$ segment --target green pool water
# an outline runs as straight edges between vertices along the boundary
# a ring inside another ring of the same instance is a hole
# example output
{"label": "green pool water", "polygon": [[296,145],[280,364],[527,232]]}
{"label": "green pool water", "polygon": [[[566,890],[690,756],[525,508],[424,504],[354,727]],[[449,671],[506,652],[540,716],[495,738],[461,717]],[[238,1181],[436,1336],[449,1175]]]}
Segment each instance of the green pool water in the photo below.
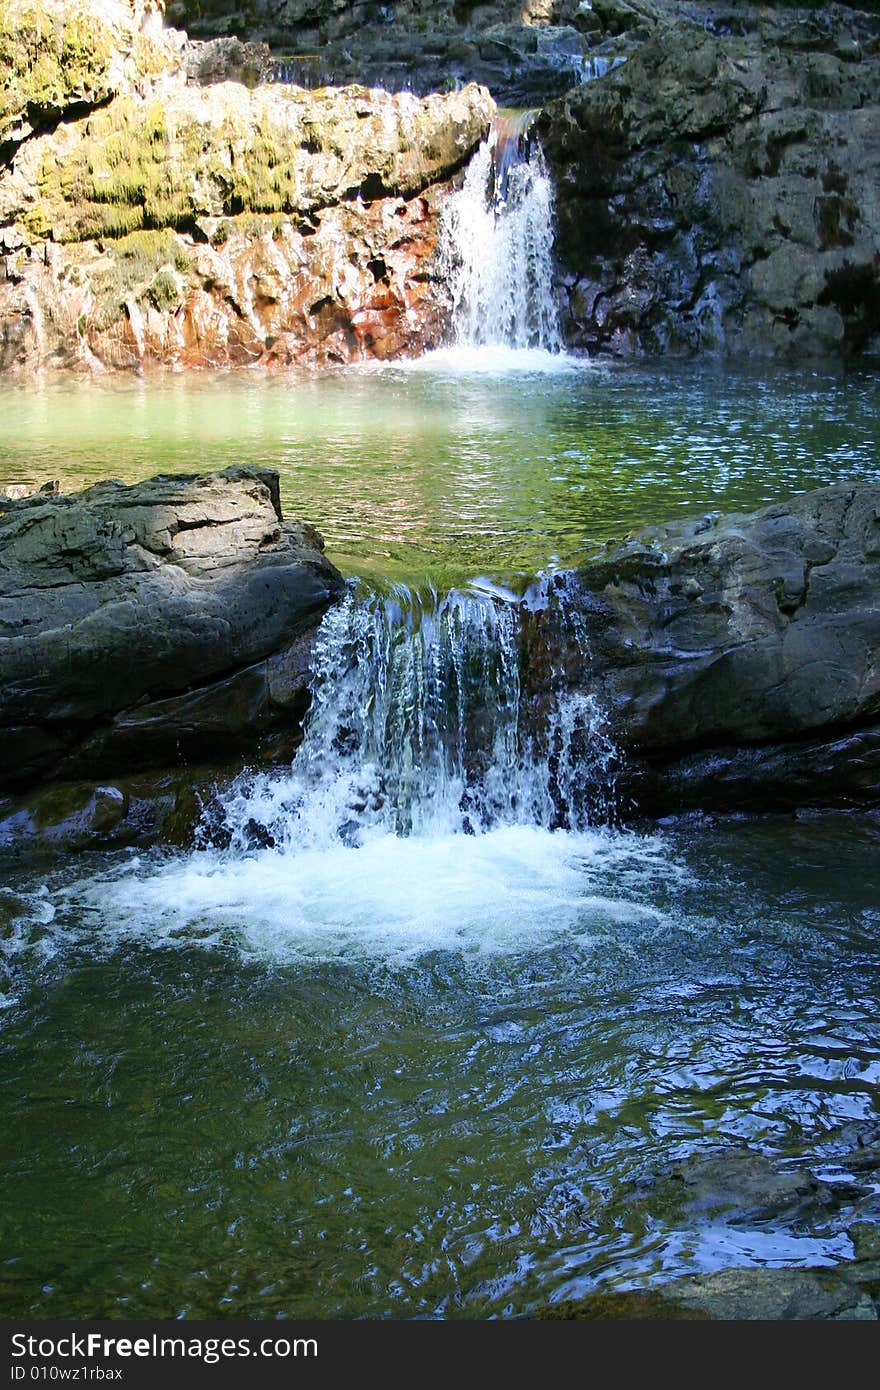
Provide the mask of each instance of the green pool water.
{"label": "green pool water", "polygon": [[551,564],[572,565],[595,545],[640,525],[707,510],[750,508],[847,476],[877,473],[880,425],[877,372],[813,367],[753,371],[687,364],[663,368],[583,365],[560,371],[462,372],[442,363],[434,371],[390,369],[270,378],[239,374],[96,382],[48,381],[44,386],[0,384],[0,481],[40,482],[57,477],[67,490],[113,475],[130,482],[160,471],[207,470],[245,462],[279,469],[285,509],[321,528],[331,555],[346,572],[444,586],[482,575],[512,583]]}

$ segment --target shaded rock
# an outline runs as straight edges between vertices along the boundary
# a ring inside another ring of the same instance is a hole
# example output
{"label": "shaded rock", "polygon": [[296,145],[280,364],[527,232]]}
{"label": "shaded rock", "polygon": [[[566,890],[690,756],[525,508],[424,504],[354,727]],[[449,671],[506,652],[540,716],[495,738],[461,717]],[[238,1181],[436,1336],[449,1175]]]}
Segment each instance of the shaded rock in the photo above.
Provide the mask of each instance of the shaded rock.
{"label": "shaded rock", "polygon": [[[157,843],[185,848],[193,847],[203,814],[214,803],[219,789],[228,784],[239,771],[238,765],[230,766],[218,761],[209,766],[193,764],[184,769],[123,776],[104,786],[90,781],[57,783],[0,800],[0,850],[19,863],[25,860],[43,862],[61,851],[101,850],[132,846],[147,847]],[[0,898],[0,935],[2,939],[3,902]]]}
{"label": "shaded rock", "polygon": [[309,632],[343,586],[342,578],[321,553],[320,540],[311,528],[281,520],[277,473],[245,468],[197,477],[159,477],[128,488],[118,483],[99,484],[78,495],[26,498],[0,517],[0,721],[6,746],[2,778],[5,786],[45,775],[72,778],[174,762],[182,757],[222,755],[282,723],[297,729],[308,701],[304,680],[280,682],[269,659],[281,657],[301,672],[289,650]]}
{"label": "shaded rock", "polygon": [[816,804],[856,810],[880,804],[880,723],[871,726],[837,734],[830,730],[808,740],[767,743],[741,748],[730,745],[685,755],[672,762],[632,760],[623,778],[627,793],[644,812],[659,811],[717,810],[747,813],[756,810],[756,791],[761,810],[793,811]]}
{"label": "shaded rock", "polygon": [[546,110],[538,126],[557,185],[562,287],[572,345],[621,355],[712,351],[793,356],[859,352],[871,346],[880,327],[880,52],[853,37],[863,19],[838,9],[809,21],[746,10],[740,32],[714,32],[682,20],[655,22],[623,66],[599,82],[572,90]]}
{"label": "shaded rock", "polygon": [[212,39],[219,34],[268,41],[278,57],[275,69],[278,79],[313,88],[357,82],[395,92],[449,91],[473,81],[488,87],[501,105],[532,107],[555,97],[582,78],[584,56],[590,43],[604,35],[603,25],[593,12],[574,0],[496,0],[483,4],[462,4],[457,0],[396,0],[395,5],[365,4],[360,0],[309,0],[308,4],[278,0],[257,0],[242,8],[223,0],[195,4],[187,0],[172,0],[168,14],[195,35]]}
{"label": "shaded rock", "polygon": [[[749,515],[684,522],[648,530],[583,567],[569,581],[569,599],[586,613],[592,653],[588,669],[579,669],[573,652],[562,653],[573,682],[594,692],[608,713],[615,736],[632,761],[626,785],[641,810],[676,809],[708,793],[712,804],[748,802],[753,810],[764,804],[764,790],[818,804],[828,801],[876,802],[880,691],[880,484],[839,483]],[[691,797],[686,790],[692,777],[697,790]]]}

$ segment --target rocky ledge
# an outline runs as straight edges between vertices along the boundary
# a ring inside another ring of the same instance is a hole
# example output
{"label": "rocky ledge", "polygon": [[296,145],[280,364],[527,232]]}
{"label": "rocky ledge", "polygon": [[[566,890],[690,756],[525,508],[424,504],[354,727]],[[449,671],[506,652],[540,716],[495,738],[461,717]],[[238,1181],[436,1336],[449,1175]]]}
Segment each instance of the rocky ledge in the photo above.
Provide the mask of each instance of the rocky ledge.
{"label": "rocky ledge", "polygon": [[[309,93],[295,86],[188,85],[185,36],[156,27],[140,0],[13,0],[0,25],[0,53],[9,71],[0,103],[0,369],[32,371],[42,367],[121,368],[346,362],[413,354],[438,341],[446,322],[444,290],[433,269],[440,192],[485,134],[495,105],[480,87],[420,98],[355,87]],[[17,29],[31,36],[25,45],[11,41]]]}
{"label": "rocky ledge", "polygon": [[[357,80],[392,91],[447,91],[474,81],[489,88],[500,106],[533,108],[578,82],[589,64],[591,50],[604,38],[602,22],[594,7],[579,0],[494,0],[476,4],[452,0],[397,0],[391,5],[359,0],[237,0],[169,0],[168,16],[207,43],[192,45],[194,75],[200,80],[211,80],[211,69],[225,50],[235,62],[235,43],[244,38],[261,40],[275,54],[274,67],[306,86],[343,85]],[[251,43],[253,58],[259,45]]]}
{"label": "rocky ledge", "polygon": [[560,253],[569,340],[577,347],[623,355],[709,351],[798,357],[878,350],[880,339],[880,18],[842,8],[784,13],[741,4],[728,9],[654,3],[650,0],[595,0],[594,7],[632,39],[627,62],[600,81],[575,88],[545,109],[538,126],[558,188]]}
{"label": "rocky ledge", "polygon": [[[245,748],[258,756],[261,739],[287,751],[295,745],[309,700],[307,681],[309,642],[323,612],[343,587],[342,577],[322,554],[322,541],[312,527],[282,520],[277,474],[249,467],[195,477],[160,477],[132,486],[106,481],[78,494],[4,501],[0,521],[0,723],[4,745],[0,789],[20,788],[37,780],[92,778],[156,767],[168,768],[203,758],[222,760]],[[93,789],[76,806],[97,830],[109,828],[125,797],[115,789]]]}
{"label": "rocky ledge", "polygon": [[[880,802],[880,482],[842,482],[746,516],[708,517],[645,530],[568,577],[569,599],[586,614],[592,652],[587,667],[565,652],[573,684],[596,693],[626,758],[620,788],[637,812],[656,814],[696,808],[753,811],[814,805],[875,806]],[[539,630],[537,652],[554,638]]]}

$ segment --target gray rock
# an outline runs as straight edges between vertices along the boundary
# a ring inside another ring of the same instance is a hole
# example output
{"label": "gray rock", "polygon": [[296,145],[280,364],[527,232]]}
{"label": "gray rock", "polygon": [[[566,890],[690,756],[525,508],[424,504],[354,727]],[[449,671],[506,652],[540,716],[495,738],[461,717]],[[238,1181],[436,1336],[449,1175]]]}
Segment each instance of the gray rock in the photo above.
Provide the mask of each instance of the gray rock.
{"label": "gray rock", "polygon": [[642,811],[680,809],[689,804],[760,806],[775,802],[776,794],[790,803],[877,803],[880,792],[880,483],[839,483],[749,515],[684,522],[649,530],[583,567],[571,578],[569,599],[588,614],[591,654],[588,668],[577,668],[572,652],[564,653],[574,684],[593,690],[607,710],[617,739],[632,761],[624,782]]}
{"label": "gray rock", "polygon": [[711,1274],[688,1276],[662,1286],[663,1297],[685,1310],[703,1314],[715,1320],[877,1320],[877,1311],[872,1298],[853,1281],[834,1270],[814,1270],[744,1268],[722,1270]]}
{"label": "gray rock", "polygon": [[223,81],[238,81],[249,88],[272,78],[273,64],[269,47],[264,43],[245,43],[236,38],[218,38],[210,41],[189,41],[184,51],[188,81],[200,86]]}
{"label": "gray rock", "polygon": [[823,1194],[818,1182],[811,1172],[780,1170],[769,1157],[752,1149],[734,1149],[710,1156],[696,1155],[674,1166],[666,1176],[666,1186],[679,1191],[680,1198],[690,1213],[717,1217],[720,1212],[762,1220],[779,1218],[783,1213],[789,1217],[801,1206],[821,1204]]}
{"label": "gray rock", "polygon": [[[713,351],[793,357],[860,352],[871,344],[880,328],[880,55],[874,40],[860,47],[852,31],[866,18],[838,10],[810,21],[746,10],[735,32],[715,33],[687,20],[654,17],[648,40],[631,50],[627,63],[600,81],[570,91],[547,108],[538,125],[557,186],[560,254],[569,337],[574,346],[621,355]],[[624,23],[635,7],[599,0],[607,24]]]}
{"label": "gray rock", "polygon": [[[309,700],[295,652],[344,583],[322,552],[320,537],[308,526],[282,521],[276,473],[243,467],[198,477],[160,477],[129,487],[111,481],[70,496],[29,498],[12,504],[0,518],[0,721],[5,745],[0,784],[9,785],[47,774],[73,777],[175,761],[181,756],[221,754],[286,720],[297,724]],[[292,651],[285,661],[300,673],[299,683],[271,677],[283,653]]]}
{"label": "gray rock", "polygon": [[685,1277],[646,1288],[626,1290],[599,1289],[582,1299],[551,1304],[536,1314],[541,1319],[572,1320],[877,1320],[877,1310],[869,1292],[861,1288],[846,1266],[832,1269],[790,1269],[736,1268]]}

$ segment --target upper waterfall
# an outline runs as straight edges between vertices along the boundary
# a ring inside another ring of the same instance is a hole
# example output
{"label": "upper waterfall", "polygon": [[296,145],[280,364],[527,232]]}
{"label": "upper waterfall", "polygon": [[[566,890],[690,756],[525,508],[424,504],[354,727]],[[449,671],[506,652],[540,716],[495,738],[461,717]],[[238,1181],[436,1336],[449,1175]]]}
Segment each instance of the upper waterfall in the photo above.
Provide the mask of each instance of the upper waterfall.
{"label": "upper waterfall", "polygon": [[541,149],[531,133],[536,112],[498,113],[488,135],[469,165],[462,186],[446,201],[441,218],[440,263],[450,292],[456,344],[460,347],[501,347],[559,352],[563,345],[553,282],[554,192]]}

